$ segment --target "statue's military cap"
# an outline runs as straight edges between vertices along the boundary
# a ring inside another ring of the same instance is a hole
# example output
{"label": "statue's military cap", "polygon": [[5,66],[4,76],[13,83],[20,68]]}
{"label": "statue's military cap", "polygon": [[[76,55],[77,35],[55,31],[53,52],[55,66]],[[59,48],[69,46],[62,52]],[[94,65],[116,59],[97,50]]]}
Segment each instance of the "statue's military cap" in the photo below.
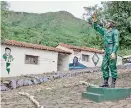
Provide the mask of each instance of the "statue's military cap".
{"label": "statue's military cap", "polygon": [[105,21],[110,22],[114,24],[116,24],[116,22],[112,20],[108,19]]}

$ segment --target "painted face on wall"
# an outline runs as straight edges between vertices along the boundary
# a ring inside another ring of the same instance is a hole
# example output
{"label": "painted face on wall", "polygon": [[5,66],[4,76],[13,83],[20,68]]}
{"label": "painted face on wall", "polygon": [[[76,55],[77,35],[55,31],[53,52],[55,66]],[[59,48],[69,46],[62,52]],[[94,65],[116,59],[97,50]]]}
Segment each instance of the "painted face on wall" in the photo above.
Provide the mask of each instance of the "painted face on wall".
{"label": "painted face on wall", "polygon": [[76,63],[78,62],[78,57],[74,57],[73,62]]}
{"label": "painted face on wall", "polygon": [[11,50],[7,48],[6,50],[5,48],[5,52],[8,56],[9,54],[10,56]]}

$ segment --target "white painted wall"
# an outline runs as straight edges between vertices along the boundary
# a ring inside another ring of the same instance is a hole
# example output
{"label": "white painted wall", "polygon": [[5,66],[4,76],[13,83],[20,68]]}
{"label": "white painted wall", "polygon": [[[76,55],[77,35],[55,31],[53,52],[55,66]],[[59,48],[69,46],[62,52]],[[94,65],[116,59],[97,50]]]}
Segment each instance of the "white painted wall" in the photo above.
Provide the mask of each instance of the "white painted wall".
{"label": "white painted wall", "polygon": [[70,63],[74,62],[73,61],[73,59],[75,56],[78,57],[78,60],[81,64],[81,56],[82,58],[81,52],[77,52],[77,55],[75,52],[77,51],[73,51],[72,56],[71,58],[70,56]]}
{"label": "white painted wall", "polygon": [[[1,58],[1,76],[4,77],[19,76],[25,74],[41,74],[46,72],[50,72],[57,71],[57,64],[58,56],[58,52],[49,51],[43,50],[39,50],[35,49],[27,48],[12,46],[5,45],[1,45],[1,57],[5,52],[5,48],[8,47],[11,49],[11,54],[14,58],[13,62],[12,62],[10,67],[11,71],[10,70],[10,74],[9,76],[7,70],[6,72],[6,67],[4,66],[6,66],[5,62],[3,58]],[[38,65],[30,64],[25,64],[25,55],[30,55],[39,56],[38,61]]]}
{"label": "white painted wall", "polygon": [[[95,67],[95,64],[93,63],[92,58],[95,53],[91,52],[81,51],[81,59],[80,63],[81,63],[86,66],[89,67]],[[97,53],[97,54],[99,58],[98,64],[96,66],[101,66],[103,58],[103,54],[101,54]],[[88,62],[82,61],[82,54],[87,55],[89,55],[89,61]]]}
{"label": "white painted wall", "polygon": [[[73,60],[73,57],[76,56],[80,59],[79,62],[88,67],[95,67],[95,64],[93,63],[92,58],[95,53],[91,52],[81,51],[81,52],[77,54],[78,55],[72,55],[72,58],[69,58],[72,60],[71,63]],[[99,57],[99,61],[97,65],[96,66],[101,66],[102,64],[104,54],[101,54],[97,53],[97,54]],[[82,61],[82,54],[89,55],[89,62]],[[117,59],[117,65],[122,65],[122,57],[118,56]],[[74,53],[73,52],[73,54],[74,54]]]}
{"label": "white painted wall", "polygon": [[118,56],[117,59],[117,65],[122,65],[122,57]]}
{"label": "white painted wall", "polygon": [[[92,58],[94,54],[93,52],[82,51],[80,52],[76,55],[75,54],[75,52],[71,49],[66,48],[62,46],[58,45],[57,48],[59,48],[63,50],[72,52],[72,53],[69,58],[69,63],[72,63],[73,61],[74,56],[76,56],[78,57],[80,63],[88,67],[95,67],[95,64],[93,63]],[[99,57],[99,61],[97,65],[96,66],[101,66],[102,65],[103,57],[104,54],[101,54],[97,53],[97,54]],[[89,62],[82,61],[82,54],[89,55],[90,56],[89,61]],[[122,59],[119,55],[117,61],[117,65],[121,65],[122,63]]]}
{"label": "white painted wall", "polygon": [[[59,48],[63,50],[72,52],[72,53],[69,58],[69,63],[72,63],[73,61],[74,56],[76,56],[78,57],[80,63],[88,67],[94,67],[95,65],[92,60],[92,58],[94,54],[93,52],[82,51],[80,52],[76,55],[75,54],[75,52],[71,49],[66,48],[62,46],[58,45],[57,48]],[[82,54],[89,55],[90,56],[89,61],[89,62],[82,61]],[[99,57],[99,61],[97,65],[97,66],[101,66],[103,58],[103,54],[101,54],[97,53],[97,54]]]}
{"label": "white painted wall", "polygon": [[59,45],[55,48],[63,49],[62,50],[71,52],[72,54],[69,55],[69,63],[72,63],[73,59],[71,58],[74,58],[74,51],[71,49],[69,49],[65,47]]}
{"label": "white painted wall", "polygon": [[58,57],[58,71],[62,72],[63,71],[68,71],[69,69],[69,55],[65,54],[59,54]]}

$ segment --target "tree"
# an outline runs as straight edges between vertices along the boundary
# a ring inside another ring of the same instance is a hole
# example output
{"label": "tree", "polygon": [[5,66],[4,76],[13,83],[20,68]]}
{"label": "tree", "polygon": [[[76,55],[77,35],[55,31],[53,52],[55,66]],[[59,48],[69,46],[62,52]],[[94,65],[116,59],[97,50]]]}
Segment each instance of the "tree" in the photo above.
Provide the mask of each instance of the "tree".
{"label": "tree", "polygon": [[1,40],[2,42],[5,38],[7,34],[7,28],[6,30],[7,26],[7,22],[6,24],[5,20],[8,16],[8,12],[9,4],[7,2],[3,1],[1,1]]}
{"label": "tree", "polygon": [[116,27],[120,32],[120,49],[126,49],[124,48],[131,49],[131,2],[129,1],[109,1],[105,2],[101,2],[102,6],[103,7],[98,7],[98,5],[96,9],[96,6],[92,7],[91,8],[96,10],[97,12],[98,23],[102,23],[103,19],[110,19],[115,21],[116,23]]}
{"label": "tree", "polygon": [[106,13],[106,17],[107,17],[115,21],[117,25],[117,28],[120,32],[120,45],[121,49],[127,48],[131,48],[131,2],[129,1],[113,1],[111,2],[103,2],[103,6],[104,4],[106,8],[104,8],[105,10],[104,12]]}

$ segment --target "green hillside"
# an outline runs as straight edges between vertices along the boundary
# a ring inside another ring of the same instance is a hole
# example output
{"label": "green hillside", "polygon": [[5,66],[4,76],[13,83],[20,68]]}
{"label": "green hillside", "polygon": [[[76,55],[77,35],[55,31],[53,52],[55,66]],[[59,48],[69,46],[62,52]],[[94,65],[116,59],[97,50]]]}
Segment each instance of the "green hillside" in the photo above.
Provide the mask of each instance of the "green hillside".
{"label": "green hillside", "polygon": [[7,17],[6,21],[8,25],[7,30],[7,34],[8,34],[6,38],[9,39],[13,39],[15,40],[28,42],[46,45],[51,46],[56,46],[58,43],[63,42],[69,44],[81,46],[95,47],[100,48],[98,47],[102,46],[102,41],[100,36],[97,36],[98,34],[86,21],[79,19],[75,17],[71,14],[68,12],[64,11],[60,11],[58,12],[50,12],[42,14],[29,13],[21,12],[9,12],[8,19]]}
{"label": "green hillside", "polygon": [[[9,11],[8,13],[8,17],[6,17],[4,18],[4,22],[3,24],[6,31],[5,31],[4,35],[6,35],[6,39],[28,42],[45,45],[54,47],[59,43],[63,42],[64,43],[80,46],[85,46],[94,48],[103,49],[103,41],[99,33],[94,30],[87,22],[81,19],[79,19],[75,17],[70,13],[65,11],[54,12],[50,12],[41,14],[30,13],[20,12],[15,12]],[[127,47],[128,48],[119,50],[119,55],[127,55],[131,54],[131,50]]]}

